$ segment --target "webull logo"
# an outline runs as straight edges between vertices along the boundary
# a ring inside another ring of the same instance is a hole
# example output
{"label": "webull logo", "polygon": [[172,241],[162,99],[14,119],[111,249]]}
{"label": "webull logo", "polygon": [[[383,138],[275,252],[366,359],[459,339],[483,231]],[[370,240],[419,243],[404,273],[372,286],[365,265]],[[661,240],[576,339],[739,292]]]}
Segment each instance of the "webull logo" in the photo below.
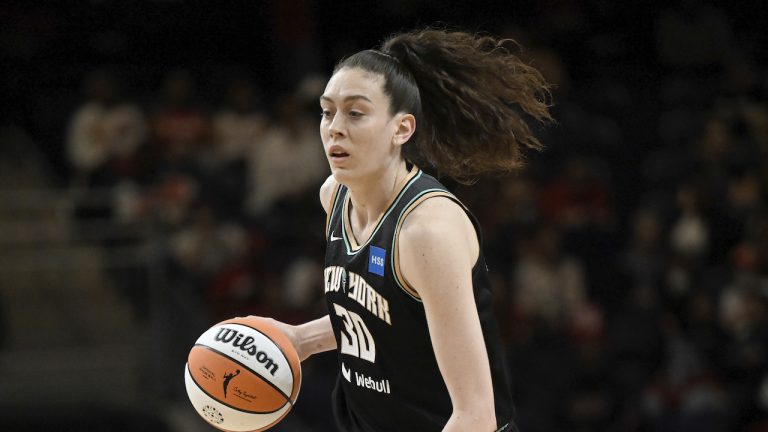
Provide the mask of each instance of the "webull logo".
{"label": "webull logo", "polygon": [[354,374],[355,380],[352,380],[352,373],[351,369],[346,367],[342,362],[341,367],[343,377],[349,382],[354,384],[359,387],[366,388],[380,393],[391,394],[389,379],[376,380],[363,374],[359,373],[355,370]]}
{"label": "webull logo", "polygon": [[263,351],[260,351],[254,343],[255,339],[250,336],[245,336],[236,330],[225,327],[221,327],[215,337],[215,340],[221,342],[228,343],[255,358],[260,363],[274,376],[279,368],[278,364]]}

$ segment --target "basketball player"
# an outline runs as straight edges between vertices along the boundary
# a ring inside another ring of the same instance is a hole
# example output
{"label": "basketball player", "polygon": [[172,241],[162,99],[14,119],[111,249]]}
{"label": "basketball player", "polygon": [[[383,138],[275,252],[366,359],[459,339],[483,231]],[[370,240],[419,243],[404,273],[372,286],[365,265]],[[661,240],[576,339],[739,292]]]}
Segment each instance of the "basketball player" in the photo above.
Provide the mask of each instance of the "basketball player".
{"label": "basketball player", "polygon": [[377,50],[365,50],[340,61],[319,100],[322,110],[320,133],[332,173],[319,191],[327,216],[327,244],[324,274],[328,316],[295,327],[273,321],[289,336],[303,360],[312,354],[337,348],[339,373],[332,404],[340,431],[516,431],[505,362],[492,310],[491,294],[477,221],[439,181],[421,171],[414,162],[424,160],[443,174],[465,180],[485,172],[518,169],[523,148],[541,148],[521,116],[543,121],[551,120],[545,100],[549,89],[541,74],[504,49],[505,41],[458,32],[429,29],[392,36]]}

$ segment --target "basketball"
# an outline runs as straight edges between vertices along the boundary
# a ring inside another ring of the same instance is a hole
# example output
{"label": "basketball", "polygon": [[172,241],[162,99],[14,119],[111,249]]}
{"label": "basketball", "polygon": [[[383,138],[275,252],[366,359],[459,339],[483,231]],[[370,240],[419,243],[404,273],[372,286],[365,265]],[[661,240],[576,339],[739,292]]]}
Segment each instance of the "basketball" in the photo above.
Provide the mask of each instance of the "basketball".
{"label": "basketball", "polygon": [[295,349],[287,337],[278,329],[264,320],[252,317],[231,319],[216,324],[202,334],[191,349],[185,369],[185,381],[187,393],[194,408],[211,425],[225,431],[264,431],[279,422],[291,409],[297,398],[301,382],[300,360]]}

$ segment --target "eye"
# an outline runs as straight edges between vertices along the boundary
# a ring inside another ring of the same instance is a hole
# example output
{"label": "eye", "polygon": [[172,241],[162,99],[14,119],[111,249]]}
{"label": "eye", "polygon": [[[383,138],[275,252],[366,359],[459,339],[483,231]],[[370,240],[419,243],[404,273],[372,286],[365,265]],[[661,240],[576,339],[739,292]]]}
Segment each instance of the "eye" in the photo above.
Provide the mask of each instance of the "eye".
{"label": "eye", "polygon": [[321,117],[325,119],[328,119],[332,117],[333,115],[333,113],[329,110],[325,110],[325,109],[321,111]]}
{"label": "eye", "polygon": [[349,111],[349,117],[356,118],[362,117],[364,115],[363,113],[358,111],[352,110],[353,111]]}

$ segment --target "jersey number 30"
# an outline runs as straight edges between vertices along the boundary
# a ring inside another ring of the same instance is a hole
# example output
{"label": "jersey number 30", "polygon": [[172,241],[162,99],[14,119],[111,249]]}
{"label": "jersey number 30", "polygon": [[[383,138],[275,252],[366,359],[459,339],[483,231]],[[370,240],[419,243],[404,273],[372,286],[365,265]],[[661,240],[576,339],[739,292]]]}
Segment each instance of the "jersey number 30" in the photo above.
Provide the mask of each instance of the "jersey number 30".
{"label": "jersey number 30", "polygon": [[370,362],[375,362],[376,350],[375,343],[372,336],[361,317],[357,313],[350,311],[334,303],[335,312],[342,319],[345,328],[343,333],[345,337],[341,337],[341,353],[350,355],[361,358]]}

